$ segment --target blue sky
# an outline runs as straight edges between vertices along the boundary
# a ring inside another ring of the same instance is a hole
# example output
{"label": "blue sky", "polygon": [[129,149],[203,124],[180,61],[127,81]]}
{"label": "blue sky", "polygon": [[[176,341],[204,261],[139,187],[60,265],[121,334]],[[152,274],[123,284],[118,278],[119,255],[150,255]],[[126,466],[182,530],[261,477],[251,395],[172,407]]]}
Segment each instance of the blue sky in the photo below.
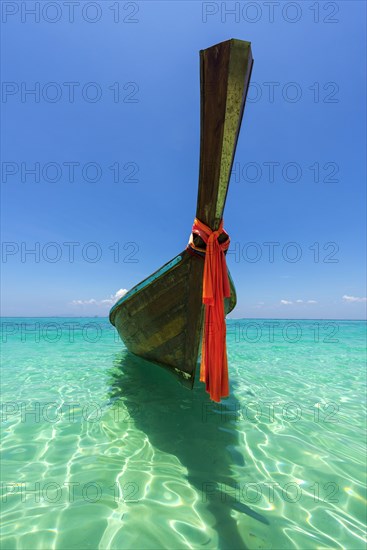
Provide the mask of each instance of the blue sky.
{"label": "blue sky", "polygon": [[104,2],[75,3],[73,15],[63,2],[43,2],[32,16],[36,2],[3,2],[2,9],[2,226],[2,316],[106,315],[118,289],[129,289],[185,248],[196,209],[199,153],[199,50],[233,37],[251,41],[255,63],[224,218],[232,242],[227,261],[238,291],[238,304],[231,317],[324,318],[365,318],[365,245],[365,2],[277,2],[272,13],[267,2]]}

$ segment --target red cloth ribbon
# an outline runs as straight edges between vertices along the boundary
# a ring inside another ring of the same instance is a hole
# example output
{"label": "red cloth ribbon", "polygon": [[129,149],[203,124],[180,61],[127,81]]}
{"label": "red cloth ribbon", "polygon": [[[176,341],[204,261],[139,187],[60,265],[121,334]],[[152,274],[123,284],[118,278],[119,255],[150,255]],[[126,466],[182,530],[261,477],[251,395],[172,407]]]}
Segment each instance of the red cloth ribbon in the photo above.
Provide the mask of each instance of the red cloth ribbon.
{"label": "red cloth ribbon", "polygon": [[[206,244],[206,248],[203,281],[203,304],[205,304],[205,315],[202,345],[202,352],[200,372],[200,381],[205,382],[207,391],[213,401],[220,402],[220,398],[229,396],[228,370],[226,344],[226,331],[224,305],[224,297],[230,297],[230,288],[224,251],[228,249],[230,242],[229,235],[223,230],[223,219],[215,232],[195,217],[192,232],[199,235]],[[228,238],[222,243],[218,243],[218,237],[223,234]],[[191,239],[190,246],[196,248]]]}

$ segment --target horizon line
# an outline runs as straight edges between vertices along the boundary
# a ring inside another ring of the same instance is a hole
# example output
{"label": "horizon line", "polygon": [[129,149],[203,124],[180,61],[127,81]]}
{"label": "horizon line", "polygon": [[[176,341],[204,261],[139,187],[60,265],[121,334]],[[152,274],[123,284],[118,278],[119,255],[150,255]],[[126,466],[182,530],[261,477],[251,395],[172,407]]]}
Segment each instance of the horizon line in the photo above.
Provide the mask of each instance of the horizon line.
{"label": "horizon line", "polygon": [[[326,318],[322,317],[302,318],[297,318],[285,317],[281,318],[277,317],[248,317],[228,318],[227,316],[226,321],[232,321],[248,319],[269,320],[300,320],[305,321],[310,320],[333,321],[360,321],[364,322],[367,321],[367,318],[360,319],[346,318]],[[92,315],[84,316],[68,315],[43,315],[39,316],[29,315],[18,316],[0,315],[0,319],[8,318],[13,319],[22,319],[29,318],[33,319],[52,318],[75,318],[92,319],[94,318],[109,319],[109,316]]]}

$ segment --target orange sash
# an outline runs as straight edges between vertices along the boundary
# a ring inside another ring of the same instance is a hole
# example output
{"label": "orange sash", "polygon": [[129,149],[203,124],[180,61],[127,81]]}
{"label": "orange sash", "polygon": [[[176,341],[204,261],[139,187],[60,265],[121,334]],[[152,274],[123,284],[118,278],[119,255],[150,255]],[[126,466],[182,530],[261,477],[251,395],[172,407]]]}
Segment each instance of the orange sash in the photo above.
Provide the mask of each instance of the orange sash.
{"label": "orange sash", "polygon": [[[226,344],[226,331],[224,307],[224,297],[230,297],[230,288],[224,251],[228,249],[230,242],[228,235],[223,229],[223,220],[221,220],[218,230],[214,231],[195,217],[192,232],[199,235],[206,244],[203,284],[203,304],[205,304],[205,317],[202,344],[202,352],[200,374],[200,381],[206,382],[206,390],[213,401],[220,402],[220,398],[229,396],[228,371]],[[219,243],[218,238],[222,233],[228,237],[225,242]],[[203,251],[195,246],[191,238],[189,246],[195,250]]]}

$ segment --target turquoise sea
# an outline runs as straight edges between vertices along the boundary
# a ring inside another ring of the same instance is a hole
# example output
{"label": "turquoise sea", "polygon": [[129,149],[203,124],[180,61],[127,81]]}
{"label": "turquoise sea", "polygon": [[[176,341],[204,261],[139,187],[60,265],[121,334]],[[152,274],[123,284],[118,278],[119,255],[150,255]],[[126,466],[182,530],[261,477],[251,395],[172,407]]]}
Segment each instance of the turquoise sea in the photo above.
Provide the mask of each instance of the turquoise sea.
{"label": "turquoise sea", "polygon": [[227,323],[231,396],[220,404],[211,403],[199,381],[192,392],[182,387],[170,373],[129,354],[106,318],[2,318],[1,416],[2,490],[1,548],[6,549],[218,549],[363,549],[366,543],[365,433],[366,405],[366,323],[361,321],[283,320],[232,320]]}

